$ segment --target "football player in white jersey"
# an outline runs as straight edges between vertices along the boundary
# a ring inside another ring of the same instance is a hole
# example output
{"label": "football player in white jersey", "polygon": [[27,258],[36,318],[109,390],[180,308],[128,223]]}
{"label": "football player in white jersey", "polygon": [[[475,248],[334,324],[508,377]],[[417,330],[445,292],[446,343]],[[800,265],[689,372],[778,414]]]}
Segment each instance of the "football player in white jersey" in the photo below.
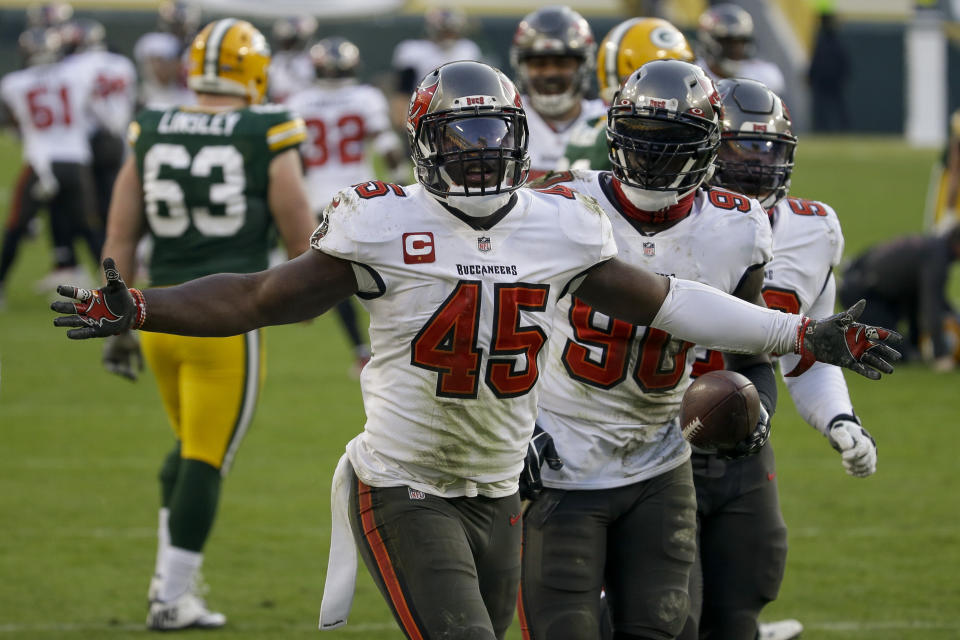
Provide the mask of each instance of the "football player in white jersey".
{"label": "football player in white jersey", "polygon": [[[768,308],[817,316],[833,313],[836,288],[833,272],[842,258],[843,238],[838,218],[832,208],[823,203],[788,196],[796,142],[788,109],[778,96],[762,84],[747,79],[726,79],[717,84],[725,107],[723,138],[712,183],[756,197],[767,211],[772,228],[774,259],[766,266],[762,292]],[[694,585],[702,584],[702,604],[696,600],[683,639],[694,640],[698,637],[751,638],[757,631],[757,617],[764,605],[776,598],[783,575],[787,547],[786,528],[779,507],[772,445],[766,444],[758,457],[727,463],[705,455],[693,455],[699,503],[700,564],[693,575]],[[876,443],[857,418],[841,371],[836,367],[815,363],[805,376],[783,378],[799,414],[838,451],[847,474],[864,478],[876,472]],[[762,629],[761,638],[796,638],[803,626],[788,619]],[[781,373],[791,372],[798,364],[790,354],[780,357]],[[743,545],[730,545],[731,538],[743,541]]]}
{"label": "football player in white jersey", "polygon": [[849,366],[873,379],[892,368],[898,334],[854,323],[860,308],[821,321],[762,309],[698,283],[655,274],[618,260],[610,222],[595,200],[559,186],[547,191],[524,190],[528,164],[525,116],[517,89],[504,74],[482,63],[464,61],[446,64],[425,77],[410,101],[408,127],[419,184],[405,187],[372,180],[338,191],[312,238],[313,251],[257,274],[217,274],[172,287],[127,290],[110,258],[103,260],[108,284],[95,292],[62,285],[58,290],[80,302],[56,302],[51,308],[68,315],[54,321],[76,339],[104,336],[129,328],[190,335],[230,335],[262,325],[295,322],[318,315],[349,295],[359,294],[370,313],[373,356],[360,378],[367,420],[363,432],[348,444],[333,481],[334,530],[321,619],[322,629],[345,625],[352,597],[357,548],[407,637],[502,639],[513,618],[520,576],[521,536],[518,479],[534,426],[542,351],[552,330],[549,310],[570,292],[602,313],[715,347],[761,353],[794,351]]}
{"label": "football player in white jersey", "polygon": [[589,120],[605,114],[606,108],[601,100],[584,98],[596,66],[596,42],[589,24],[580,14],[566,6],[549,6],[537,10],[524,17],[517,27],[510,52],[511,63],[524,96],[530,133],[531,178],[536,178],[558,168],[563,158],[566,146],[573,132]]}
{"label": "football player in white jersey", "polygon": [[314,67],[307,49],[307,43],[316,31],[318,22],[311,16],[283,17],[275,21],[272,28],[273,42],[273,54],[269,71],[270,80],[268,94],[271,102],[284,104],[290,96],[310,86],[314,80]]}
{"label": "football player in white jersey", "polygon": [[101,225],[105,225],[114,182],[125,155],[124,133],[133,116],[137,91],[137,75],[135,66],[128,57],[107,50],[105,28],[101,23],[90,19],[74,19],[60,28],[67,62],[90,66],[94,69],[94,88],[92,105],[95,117],[91,122],[90,141],[93,158],[92,165],[95,180],[98,210],[100,214]]}
{"label": "football player in white jersey", "polygon": [[[532,639],[599,639],[601,623],[600,590],[604,588],[616,638],[673,638],[682,630],[688,611],[688,582],[695,555],[696,501],[688,447],[677,421],[681,399],[689,383],[695,345],[657,329],[609,318],[573,295],[560,301],[554,312],[554,336],[544,370],[537,425],[550,436],[563,467],[542,469],[542,491],[525,514],[521,620]],[[611,103],[606,132],[612,171],[578,171],[549,174],[542,183],[568,186],[597,199],[610,218],[621,259],[650,270],[707,284],[762,307],[763,266],[771,260],[771,234],[765,213],[757,201],[725,190],[699,188],[710,174],[720,141],[722,106],[712,82],[696,65],[677,60],[654,60],[629,76]],[[739,456],[757,452],[769,433],[769,416],[775,410],[776,382],[768,355],[731,357],[729,365],[755,382],[765,410],[752,435],[726,456]]]}
{"label": "football player in white jersey", "polygon": [[481,61],[483,57],[480,48],[475,42],[464,35],[467,27],[467,17],[460,9],[449,7],[434,7],[424,13],[424,26],[427,37],[403,40],[396,45],[393,52],[391,66],[395,77],[395,93],[391,101],[394,124],[401,129],[405,127],[406,109],[410,95],[422,78],[436,68],[446,63],[461,60]]}
{"label": "football player in white jersey", "polygon": [[[300,147],[305,166],[307,192],[314,211],[320,212],[335,192],[344,185],[361,183],[375,178],[376,174],[368,147],[383,158],[396,183],[408,183],[409,171],[399,139],[392,129],[387,99],[377,87],[357,82],[356,74],[360,61],[360,51],[352,42],[340,37],[329,37],[321,40],[310,48],[311,72],[314,76],[311,86],[293,94],[286,104],[305,119],[309,139]],[[369,346],[359,330],[358,320],[351,298],[337,305],[337,313],[354,349],[353,375],[358,375],[370,358]]]}
{"label": "football player in white jersey", "polygon": [[698,17],[697,42],[702,56],[698,62],[715,81],[724,78],[747,78],[763,83],[776,93],[781,94],[786,86],[782,71],[775,63],[754,57],[754,24],[751,15],[740,6],[730,3],[720,3],[712,6]]}
{"label": "football player in white jersey", "polygon": [[56,29],[36,27],[21,34],[19,42],[27,67],[7,74],[0,82],[0,98],[18,129],[22,143],[25,171],[16,186],[0,256],[0,290],[14,260],[18,244],[32,218],[43,207],[49,208],[54,250],[54,279],[85,277],[85,272],[78,264],[73,248],[74,237],[82,237],[94,257],[99,257],[103,241],[103,227],[97,223],[96,200],[91,165],[92,155],[88,136],[92,126],[94,68],[68,61],[59,61],[61,36]]}
{"label": "football player in white jersey", "polygon": [[196,100],[195,94],[186,87],[186,71],[185,53],[200,24],[201,12],[199,5],[181,0],[166,0],[158,7],[157,31],[149,32],[140,37],[134,46],[134,57],[140,72],[139,105],[154,108],[161,108],[194,104]]}

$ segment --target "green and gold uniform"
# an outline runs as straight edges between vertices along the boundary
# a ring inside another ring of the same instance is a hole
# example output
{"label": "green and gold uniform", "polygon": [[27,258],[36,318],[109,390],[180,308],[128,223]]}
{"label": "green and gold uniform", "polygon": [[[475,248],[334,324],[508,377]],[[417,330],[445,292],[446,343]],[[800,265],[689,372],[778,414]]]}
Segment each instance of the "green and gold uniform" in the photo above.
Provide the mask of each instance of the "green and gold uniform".
{"label": "green and gold uniform", "polygon": [[575,170],[583,169],[600,170],[611,170],[611,165],[609,160],[606,133],[606,116],[600,116],[588,120],[574,130],[565,150],[562,169]]}
{"label": "green and gold uniform", "polygon": [[[154,246],[148,269],[152,286],[168,286],[217,272],[248,273],[267,269],[274,227],[268,204],[269,165],[278,154],[298,146],[307,137],[303,121],[281,107],[269,105],[218,111],[187,107],[143,111],[130,126],[129,136],[143,190],[143,211]],[[141,335],[144,354],[156,376],[166,410],[179,441],[181,458],[206,462],[225,475],[251,419],[263,373],[262,346],[258,331],[227,338],[196,338],[150,333]]]}
{"label": "green and gold uniform", "polygon": [[[944,150],[938,169],[939,173],[933,193],[933,204],[932,223],[934,227],[942,229],[959,222],[955,217],[958,208],[957,203],[947,203],[949,176],[949,159],[952,146],[960,144],[960,109],[952,113],[950,120],[950,131],[947,145]],[[926,219],[931,220],[931,216]]]}

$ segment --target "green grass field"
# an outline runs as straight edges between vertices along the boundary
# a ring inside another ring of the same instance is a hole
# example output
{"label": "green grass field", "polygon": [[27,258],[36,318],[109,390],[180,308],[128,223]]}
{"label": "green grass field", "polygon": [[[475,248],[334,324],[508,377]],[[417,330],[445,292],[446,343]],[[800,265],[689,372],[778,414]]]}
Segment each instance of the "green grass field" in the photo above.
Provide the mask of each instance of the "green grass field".
{"label": "green grass field", "polygon": [[[44,297],[32,293],[33,282],[46,274],[49,264],[45,234],[27,246],[9,281],[6,312],[0,312],[0,453],[0,638],[131,638],[144,636],[145,594],[154,559],[159,463],[173,441],[149,372],[135,385],[107,374],[100,365],[99,344],[70,342],[55,328]],[[879,443],[879,473],[865,481],[847,477],[827,441],[799,420],[784,390],[774,428],[783,510],[790,529],[790,555],[780,599],[765,610],[765,618],[795,617],[806,623],[806,640],[847,638],[881,640],[960,638],[960,531],[956,429],[960,413],[959,374],[936,375],[918,367],[906,367],[878,384],[848,375],[857,410]],[[346,377],[351,357],[335,320],[324,316],[311,324],[267,329],[268,375],[256,419],[229,478],[205,562],[211,604],[229,615],[229,625],[216,638],[290,638],[315,634],[327,556],[330,476],[346,442],[363,427],[359,386]],[[848,256],[874,241],[921,228],[923,200],[934,153],[913,151],[892,140],[802,140],[793,192],[832,203],[844,223]],[[387,639],[402,637],[368,577],[361,576],[350,624],[332,637]],[[4,137],[0,141],[0,191],[9,186],[19,163],[17,144]]]}

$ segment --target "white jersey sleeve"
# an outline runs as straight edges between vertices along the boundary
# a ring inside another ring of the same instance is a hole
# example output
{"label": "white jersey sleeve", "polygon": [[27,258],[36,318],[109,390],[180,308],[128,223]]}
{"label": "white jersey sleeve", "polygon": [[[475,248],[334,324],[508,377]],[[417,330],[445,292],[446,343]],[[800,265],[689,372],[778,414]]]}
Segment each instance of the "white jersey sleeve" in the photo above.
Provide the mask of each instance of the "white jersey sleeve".
{"label": "white jersey sleeve", "polygon": [[91,109],[95,120],[92,124],[95,128],[102,128],[121,138],[134,115],[137,90],[137,77],[136,68],[131,60],[122,55],[106,51],[90,51],[75,55],[79,64],[93,67],[94,87],[91,103]]}
{"label": "white jersey sleeve", "polygon": [[543,194],[522,188],[511,211],[490,229],[477,230],[447,211],[418,185],[403,187],[370,181],[339,193],[324,211],[324,220],[311,240],[314,249],[360,264],[378,286],[360,297],[369,314],[372,358],[360,377],[367,420],[364,431],[347,446],[348,455],[361,480],[374,486],[408,486],[441,496],[485,495],[496,498],[514,493],[536,414],[537,388],[543,358],[539,356],[552,330],[550,311],[573,278],[617,253],[609,221],[596,204],[571,194]]}
{"label": "white jersey sleeve", "polygon": [[769,88],[770,90],[779,95],[785,90],[785,82],[783,74],[779,67],[770,61],[754,58],[741,61],[738,76],[760,82]]}
{"label": "white jersey sleeve", "polygon": [[[554,336],[545,370],[540,405],[540,425],[551,434],[566,465],[560,470],[543,469],[544,482],[550,487],[596,489],[626,485],[657,475],[682,463],[690,453],[676,423],[680,400],[688,384],[693,360],[692,344],[653,327],[636,326],[605,316],[576,298],[562,300],[554,314]],[[608,172],[574,171],[550,175],[551,188],[566,186],[595,197],[609,216],[622,261],[666,275],[695,280],[732,293],[749,268],[769,261],[771,253],[771,237],[766,216],[756,201],[724,191],[699,191],[686,218],[657,233],[643,233],[615,206]],[[674,296],[682,297],[683,279],[671,284]]]}
{"label": "white jersey sleeve", "polygon": [[[778,204],[773,213],[774,258],[765,271],[764,294],[768,307],[819,318],[835,313],[836,284],[833,272],[841,260],[844,241],[838,217],[832,208],[822,202],[790,197]],[[843,373],[838,367],[817,363],[800,377],[784,378],[798,412],[811,425],[825,434],[831,420],[838,415],[854,413]],[[780,366],[782,375],[793,369],[799,360],[798,355],[781,355]]]}

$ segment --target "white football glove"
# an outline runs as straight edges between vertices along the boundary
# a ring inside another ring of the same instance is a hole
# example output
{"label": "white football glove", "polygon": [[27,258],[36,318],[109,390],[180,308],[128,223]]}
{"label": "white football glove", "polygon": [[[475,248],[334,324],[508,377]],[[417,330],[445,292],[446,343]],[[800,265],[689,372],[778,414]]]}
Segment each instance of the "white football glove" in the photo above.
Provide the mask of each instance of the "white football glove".
{"label": "white football glove", "polygon": [[53,199],[59,191],[60,186],[58,181],[52,172],[44,171],[36,171],[37,180],[31,187],[30,192],[32,197],[39,202],[47,202]]}
{"label": "white football glove", "polygon": [[841,455],[842,464],[849,475],[856,477],[867,477],[876,472],[877,464],[877,451],[876,442],[866,429],[862,427],[856,418],[842,415],[834,418],[830,425],[827,436],[830,443]]}

